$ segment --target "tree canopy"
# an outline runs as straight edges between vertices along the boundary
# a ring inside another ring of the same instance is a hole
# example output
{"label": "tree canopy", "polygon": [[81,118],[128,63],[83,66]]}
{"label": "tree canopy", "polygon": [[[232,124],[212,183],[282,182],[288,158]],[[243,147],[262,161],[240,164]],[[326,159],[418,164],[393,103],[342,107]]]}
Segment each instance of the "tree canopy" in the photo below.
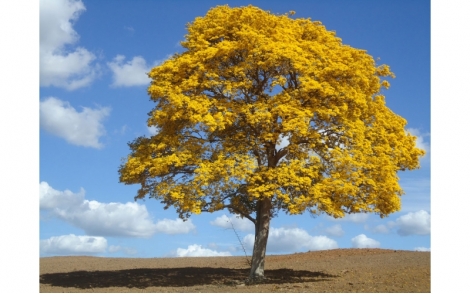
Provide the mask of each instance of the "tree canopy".
{"label": "tree canopy", "polygon": [[233,8],[218,5],[188,25],[186,38],[181,44],[184,49],[150,71],[151,84],[147,91],[156,105],[149,115],[148,126],[156,127],[157,133],[149,137],[139,137],[129,144],[131,152],[119,171],[121,183],[141,185],[136,199],[148,196],[161,200],[166,208],[174,206],[183,219],[193,213],[210,212],[226,209],[258,223],[261,201],[269,204],[270,218],[280,210],[294,215],[307,211],[341,217],[346,213],[371,212],[385,216],[399,210],[402,192],[397,174],[398,170],[417,169],[424,151],[415,146],[416,138],[405,130],[406,120],[393,112],[386,106],[383,91],[390,86],[387,78],[395,77],[387,65],[379,65],[366,51],[350,47],[318,21],[292,17],[293,13],[277,15],[252,6]]}
{"label": "tree canopy", "polygon": [[415,137],[405,131],[406,120],[395,114],[385,104],[385,98],[381,91],[390,85],[380,77],[394,76],[387,65],[376,66],[374,59],[364,51],[345,45],[319,22],[271,14],[255,7],[233,8],[218,6],[189,25],[186,40],[181,44],[187,51],[175,55],[149,72],[152,82],[148,90],[151,98],[158,104],[150,114],[148,125],[157,127],[158,133],[150,138],[139,137],[130,146],[133,152],[120,170],[122,182],[142,185],[137,198],[142,198],[147,194],[175,207],[183,214],[215,211],[228,208],[242,215],[249,215],[253,201],[263,197],[271,198],[277,208],[296,214],[309,209],[340,217],[346,212],[375,212],[385,215],[399,210],[402,191],[398,183],[397,171],[417,168],[423,151],[415,147]]}

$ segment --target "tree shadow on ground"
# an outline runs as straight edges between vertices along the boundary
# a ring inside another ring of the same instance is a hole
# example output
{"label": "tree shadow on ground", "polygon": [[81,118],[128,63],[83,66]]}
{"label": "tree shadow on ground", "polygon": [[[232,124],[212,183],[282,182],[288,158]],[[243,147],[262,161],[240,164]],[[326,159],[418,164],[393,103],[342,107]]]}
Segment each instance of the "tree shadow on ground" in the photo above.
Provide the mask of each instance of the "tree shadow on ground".
{"label": "tree shadow on ground", "polygon": [[[160,269],[152,268],[130,269],[110,271],[79,271],[64,273],[58,273],[44,274],[40,276],[40,283],[53,286],[81,288],[81,289],[92,288],[123,287],[133,288],[162,287],[179,287],[215,284],[213,285],[234,285],[242,283],[248,277],[249,269],[239,269],[200,267],[185,267],[183,268],[174,268]],[[287,269],[277,269],[275,270],[265,270],[265,274],[266,280],[262,283],[267,284],[300,283],[322,281],[337,277],[326,273]]]}

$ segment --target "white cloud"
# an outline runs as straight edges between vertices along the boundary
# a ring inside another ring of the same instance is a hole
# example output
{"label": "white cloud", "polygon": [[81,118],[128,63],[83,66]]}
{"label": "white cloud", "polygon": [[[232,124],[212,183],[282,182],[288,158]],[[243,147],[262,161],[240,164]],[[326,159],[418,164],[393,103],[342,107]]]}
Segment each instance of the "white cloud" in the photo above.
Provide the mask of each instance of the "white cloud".
{"label": "white cloud", "polygon": [[149,85],[151,80],[147,74],[151,70],[151,66],[147,66],[145,59],[140,56],[136,56],[130,61],[124,63],[125,56],[121,55],[117,55],[112,62],[107,63],[108,67],[112,70],[113,74],[113,82],[111,86],[116,87],[127,87],[134,86]]}
{"label": "white cloud", "polygon": [[157,233],[172,234],[184,234],[196,229],[190,220],[184,222],[180,219],[172,220],[166,219],[153,222],[145,206],[134,202],[120,203],[101,203],[93,200],[91,201],[83,199],[85,192],[82,188],[79,193],[75,194],[67,190],[63,191],[58,191],[49,186],[47,182],[40,182],[40,208],[48,211],[54,216],[82,229],[89,235],[112,236],[145,237],[149,237]]}
{"label": "white cloud", "polygon": [[[267,247],[267,252],[292,252],[306,250],[325,250],[338,248],[337,242],[325,236],[311,236],[305,230],[298,228],[270,228]],[[245,244],[245,248],[253,248],[255,236],[254,234],[249,234],[242,239]]]}
{"label": "white cloud", "polygon": [[175,256],[180,257],[194,257],[213,256],[231,256],[231,253],[227,251],[223,252],[219,252],[210,249],[204,248],[201,245],[195,244],[191,245],[189,245],[187,249],[179,248],[176,251],[176,252]]}
{"label": "white cloud", "polygon": [[73,234],[65,235],[52,237],[48,239],[40,241],[40,249],[41,253],[65,255],[74,254],[90,254],[101,253],[106,251],[107,244],[107,240],[102,237],[88,236],[77,236]]}
{"label": "white cloud", "polygon": [[407,131],[412,134],[412,135],[417,137],[416,141],[416,145],[417,147],[426,151],[426,153],[429,153],[430,149],[430,145],[429,143],[424,141],[424,137],[427,136],[429,136],[429,134],[423,134],[420,130],[413,128],[408,128]]}
{"label": "white cloud", "polygon": [[150,134],[151,136],[152,134],[152,136],[157,134],[159,131],[159,129],[157,127],[153,126],[149,127],[147,127],[147,129]]}
{"label": "white cloud", "polygon": [[345,232],[342,228],[341,225],[337,224],[337,225],[332,226],[325,229],[326,234],[332,236],[339,237],[343,236]]}
{"label": "white cloud", "polygon": [[346,215],[342,218],[336,218],[329,216],[327,216],[328,219],[332,221],[343,221],[357,223],[363,223],[368,219],[369,215],[365,213],[353,213],[351,214],[344,214]]}
{"label": "white cloud", "polygon": [[40,124],[42,128],[51,133],[66,140],[70,144],[81,146],[97,148],[101,148],[104,146],[99,141],[100,137],[106,134],[102,121],[110,114],[110,108],[105,107],[103,108],[93,109],[85,107],[79,112],[71,106],[69,102],[60,100],[53,97],[49,97],[40,103]]}
{"label": "white cloud", "polygon": [[412,212],[402,216],[397,219],[392,226],[398,227],[397,233],[402,236],[415,235],[430,235],[430,223],[431,221],[429,213],[423,210],[416,212]]}
{"label": "white cloud", "polygon": [[165,219],[161,220],[156,223],[155,228],[158,233],[171,234],[186,234],[190,232],[195,229],[195,227],[190,219],[186,221],[184,221],[181,219],[177,218],[176,220]]}
{"label": "white cloud", "polygon": [[290,143],[289,137],[287,136],[282,136],[281,134],[280,139],[281,139],[279,144],[276,144],[276,149],[279,150],[283,148],[288,146]]}
{"label": "white cloud", "polygon": [[235,216],[228,217],[224,214],[223,216],[218,217],[213,221],[210,222],[211,225],[217,226],[222,228],[231,229],[232,229],[232,227],[231,223],[232,223],[235,229],[241,231],[253,231],[254,229],[254,224],[249,220],[245,218],[242,219],[242,218]]}
{"label": "white cloud", "polygon": [[415,247],[414,250],[415,251],[430,252],[431,250],[430,248],[424,247]]}
{"label": "white cloud", "polygon": [[364,234],[361,234],[351,239],[353,246],[353,248],[380,248],[380,242],[377,241],[373,239],[369,238]]}
{"label": "white cloud", "polygon": [[39,186],[40,204],[40,209],[49,210],[53,210],[57,208],[66,209],[71,209],[74,207],[80,206],[84,201],[85,191],[82,187],[79,193],[74,193],[69,190],[62,191],[58,191],[49,186],[47,182],[41,182]]}
{"label": "white cloud", "polygon": [[72,90],[89,85],[98,75],[99,67],[91,63],[96,59],[95,55],[84,48],[80,47],[70,47],[79,40],[79,36],[73,28],[73,24],[77,21],[81,13],[86,10],[84,4],[79,0],[40,0],[40,86],[54,86]]}

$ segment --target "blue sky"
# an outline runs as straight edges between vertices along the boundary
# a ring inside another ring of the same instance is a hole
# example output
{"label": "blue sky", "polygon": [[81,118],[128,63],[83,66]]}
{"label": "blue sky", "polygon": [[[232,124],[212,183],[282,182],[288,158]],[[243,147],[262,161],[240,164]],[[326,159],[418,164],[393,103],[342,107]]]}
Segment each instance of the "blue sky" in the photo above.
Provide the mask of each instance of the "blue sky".
{"label": "blue sky", "polygon": [[254,229],[252,223],[235,218],[226,211],[192,216],[188,222],[181,222],[173,209],[163,210],[163,204],[151,199],[133,202],[138,186],[127,186],[118,182],[118,166],[129,151],[126,143],[141,135],[151,136],[152,132],[146,125],[147,113],[154,107],[147,94],[148,79],[145,73],[172,54],[183,50],[179,45],[186,32],[184,26],[216,5],[243,6],[250,4],[275,13],[296,12],[295,16],[320,20],[328,30],[334,30],[344,43],[368,51],[372,56],[389,65],[396,76],[386,94],[387,105],[396,113],[407,119],[409,131],[418,136],[418,145],[429,153],[421,160],[421,169],[399,173],[400,182],[406,194],[402,199],[402,210],[383,219],[373,214],[352,215],[338,221],[324,215],[314,218],[309,215],[291,216],[282,213],[271,221],[271,234],[268,241],[268,254],[279,254],[338,248],[369,247],[410,250],[430,250],[430,162],[431,158],[430,105],[430,7],[429,1],[206,1],[52,1],[40,0],[40,76],[39,107],[40,112],[39,155],[40,220],[39,229],[40,256],[69,255],[91,255],[113,257],[153,257],[178,256],[244,255],[239,242],[227,221],[230,217],[249,254],[252,248]]}

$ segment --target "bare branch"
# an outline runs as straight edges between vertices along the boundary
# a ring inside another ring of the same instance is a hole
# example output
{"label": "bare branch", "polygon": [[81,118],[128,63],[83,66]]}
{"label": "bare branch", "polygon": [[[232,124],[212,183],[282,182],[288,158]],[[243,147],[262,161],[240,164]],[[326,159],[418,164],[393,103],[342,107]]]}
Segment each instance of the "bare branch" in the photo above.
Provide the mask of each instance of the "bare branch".
{"label": "bare branch", "polygon": [[254,223],[256,226],[256,220],[248,214],[244,213],[235,207],[231,205],[225,205],[224,208],[229,208],[235,211],[239,214],[248,219]]}

